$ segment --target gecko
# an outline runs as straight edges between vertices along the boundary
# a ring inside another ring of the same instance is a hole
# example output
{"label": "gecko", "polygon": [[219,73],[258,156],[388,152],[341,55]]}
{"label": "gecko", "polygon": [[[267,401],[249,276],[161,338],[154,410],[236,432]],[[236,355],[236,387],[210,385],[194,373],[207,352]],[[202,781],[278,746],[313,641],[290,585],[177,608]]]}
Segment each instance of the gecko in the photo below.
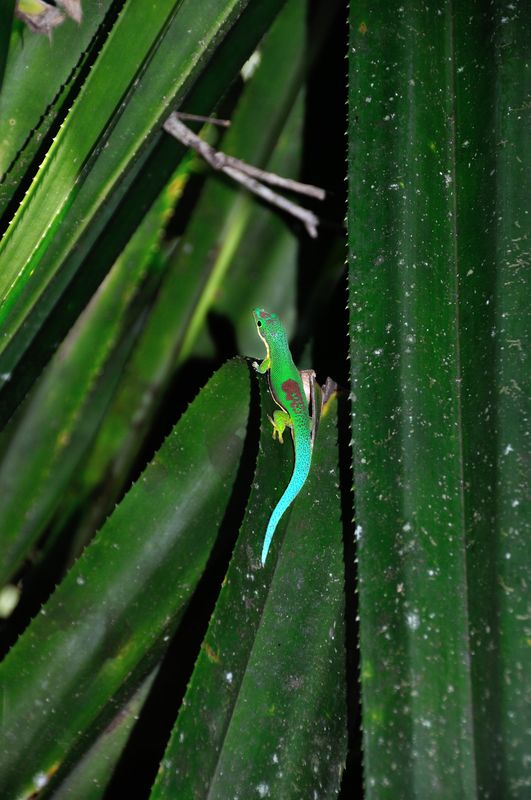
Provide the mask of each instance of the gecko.
{"label": "gecko", "polygon": [[[288,426],[291,430],[294,444],[295,462],[291,479],[271,515],[266,530],[261,556],[262,566],[266,560],[273,536],[281,517],[300,492],[306,480],[310,470],[317,417],[315,413],[315,373],[312,369],[300,372],[295,365],[290,351],[286,333],[277,314],[269,312],[262,308],[255,308],[253,314],[258,334],[266,347],[266,356],[260,364],[253,362],[255,370],[262,374],[268,374],[271,395],[279,407],[269,419],[273,427],[273,437],[283,444],[283,433]],[[309,402],[311,402],[314,413],[310,418]]]}

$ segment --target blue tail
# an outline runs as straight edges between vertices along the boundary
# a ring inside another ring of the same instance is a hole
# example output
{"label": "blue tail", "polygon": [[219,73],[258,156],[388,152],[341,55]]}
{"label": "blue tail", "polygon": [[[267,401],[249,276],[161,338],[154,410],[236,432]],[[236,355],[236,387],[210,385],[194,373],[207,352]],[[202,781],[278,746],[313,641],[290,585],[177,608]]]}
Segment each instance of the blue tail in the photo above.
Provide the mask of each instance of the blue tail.
{"label": "blue tail", "polygon": [[262,565],[264,565],[266,560],[273,536],[280,520],[282,516],[301,490],[309,473],[311,461],[311,446],[308,441],[308,448],[304,448],[303,451],[296,455],[293,473],[289,483],[272,513],[268,523],[264,540],[261,557]]}

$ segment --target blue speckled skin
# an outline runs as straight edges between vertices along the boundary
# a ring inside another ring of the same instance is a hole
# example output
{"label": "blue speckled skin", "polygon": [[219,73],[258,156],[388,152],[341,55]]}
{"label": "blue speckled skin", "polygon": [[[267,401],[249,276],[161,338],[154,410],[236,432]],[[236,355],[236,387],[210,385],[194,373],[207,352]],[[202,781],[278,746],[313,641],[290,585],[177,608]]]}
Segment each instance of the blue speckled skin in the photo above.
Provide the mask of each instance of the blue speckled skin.
{"label": "blue speckled skin", "polygon": [[281,442],[285,427],[291,427],[294,444],[295,462],[292,476],[288,485],[272,513],[267,526],[261,557],[262,564],[265,563],[273,535],[283,514],[299,493],[305,482],[311,466],[312,448],[312,432],[308,404],[300,374],[293,361],[285,332],[277,315],[258,308],[253,311],[258,333],[266,346],[266,357],[257,368],[260,373],[268,373],[271,393],[280,410],[275,412],[273,421],[273,437],[278,436]]}

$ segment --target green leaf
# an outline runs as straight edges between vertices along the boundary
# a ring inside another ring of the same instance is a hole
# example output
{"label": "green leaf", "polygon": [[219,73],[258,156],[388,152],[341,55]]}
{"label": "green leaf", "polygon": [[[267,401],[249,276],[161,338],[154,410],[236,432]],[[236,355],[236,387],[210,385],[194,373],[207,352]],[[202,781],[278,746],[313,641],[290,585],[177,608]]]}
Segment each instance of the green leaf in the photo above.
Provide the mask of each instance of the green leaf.
{"label": "green leaf", "polygon": [[85,4],[83,19],[81,26],[68,22],[56,29],[50,37],[37,35],[24,28],[21,33],[13,34],[0,101],[0,211],[3,212],[24,177],[52,124],[57,125],[57,119],[65,115],[65,106],[71,88],[80,68],[87,59],[100,25],[111,5],[111,0],[102,0],[102,2]]}
{"label": "green leaf", "polygon": [[[215,0],[203,3],[199,15],[195,3],[156,0],[147,16],[137,3],[126,3],[79,95],[0,246],[0,295],[3,300],[0,316],[2,335],[0,370],[7,375],[11,373],[78,268],[80,259],[108,220],[162,135],[161,126],[169,111],[181,102],[199,75],[217,43],[234,25],[247,4],[241,0],[226,0],[221,9]],[[135,48],[128,46],[134,38]]]}
{"label": "green leaf", "polygon": [[113,713],[112,698],[133,692],[165,649],[167,642],[192,594],[210,556],[229,502],[242,452],[250,398],[249,369],[239,359],[228,363],[214,376],[187,411],[145,471],[0,666],[0,681],[4,691],[3,744],[0,754],[0,788],[5,797],[32,792],[35,776],[57,773],[57,781],[68,773],[73,751],[78,758]]}
{"label": "green leaf", "polygon": [[2,498],[2,514],[0,518],[0,585],[14,573],[44,530],[99,426],[114,392],[126,359],[139,333],[142,307],[139,297],[169,210],[173,202],[166,191],[144,221],[86,310],[55,355],[10,436],[9,444],[0,464],[0,494]]}
{"label": "green leaf", "polygon": [[146,678],[135,692],[117,712],[112,720],[66,778],[53,792],[53,800],[70,800],[75,797],[85,800],[99,800],[105,798],[113,773],[127,743],[131,733],[138,721],[138,717],[152,686],[157,673],[156,668]]}
{"label": "green leaf", "polygon": [[310,476],[306,485],[276,532],[266,568],[262,568],[259,559],[263,537],[274,503],[288,481],[293,462],[292,448],[273,443],[268,418],[273,406],[265,378],[260,379],[262,416],[260,452],[248,507],[234,554],[151,797],[155,800],[178,797],[225,798],[229,796],[296,797],[336,797],[346,748],[343,550],[337,480],[338,461],[335,399],[331,403],[319,429]]}
{"label": "green leaf", "polygon": [[[86,492],[96,491],[98,499],[91,497],[89,513],[93,518],[94,509],[104,515],[120,493],[169,384],[194,350],[200,332],[204,332],[206,315],[219,295],[227,292],[234,283],[234,257],[264,216],[268,221],[266,232],[269,258],[278,249],[276,275],[281,278],[273,296],[286,296],[285,279],[290,257],[293,266],[295,258],[295,239],[269,210],[260,209],[252,196],[214,175],[207,180],[190,221],[169,260],[161,287],[137,346],[128,365],[109,413],[103,424],[83,477]],[[260,67],[244,89],[231,124],[230,133],[222,142],[222,148],[259,166],[265,165],[280,138],[296,137],[302,109],[299,101],[291,113],[292,100],[301,84],[300,63],[290,51],[290,45],[302,41],[304,32],[303,3],[291,2],[277,19],[261,49],[262,57]],[[259,253],[253,256],[254,263],[245,262],[246,273],[240,280],[247,288],[239,294],[244,300],[240,315],[255,340],[250,313],[252,295],[264,286],[256,272],[261,262]],[[80,522],[84,527],[93,525],[92,518]],[[271,275],[264,270],[266,281],[271,282]],[[250,280],[256,288],[249,292]],[[279,90],[271,93],[272,84]],[[129,424],[134,417],[135,427]]]}
{"label": "green leaf", "polygon": [[[359,568],[361,669],[366,798],[524,797],[521,738],[513,734],[524,722],[522,707],[524,672],[512,659],[523,657],[522,628],[513,623],[523,573],[511,574],[507,589],[503,581],[502,553],[516,544],[500,511],[510,504],[509,484],[503,481],[501,430],[514,426],[514,408],[507,414],[498,383],[507,366],[504,323],[493,305],[497,295],[518,329],[521,315],[514,305],[515,284],[509,278],[509,232],[520,228],[517,204],[497,200],[514,196],[522,151],[521,124],[511,110],[517,70],[511,53],[523,51],[524,6],[518,2],[507,16],[499,3],[484,9],[478,3],[448,4],[439,12],[411,1],[398,7],[362,3],[351,7],[349,208],[350,300],[354,458]],[[522,365],[513,361],[509,370],[516,381]],[[507,154],[502,143],[504,129],[509,132]],[[513,472],[512,496],[520,479]]]}
{"label": "green leaf", "polygon": [[[471,197],[462,221],[473,244],[472,275],[466,283],[469,310],[480,297],[484,304],[473,319],[467,313],[464,323],[477,334],[467,344],[465,356],[469,373],[467,411],[469,429],[476,433],[466,446],[470,530],[468,567],[473,625],[472,629],[476,751],[481,793],[523,799],[529,794],[531,783],[528,766],[529,743],[526,737],[531,691],[531,627],[529,623],[529,580],[531,561],[528,543],[529,511],[526,502],[529,480],[527,436],[529,428],[530,371],[528,362],[529,256],[530,225],[529,214],[531,141],[529,136],[531,83],[528,66],[524,76],[523,64],[531,36],[531,19],[524,1],[496,9],[494,51],[488,60],[490,80],[483,88],[479,128],[470,120],[468,131],[474,131],[473,145],[480,154],[484,146],[483,122],[488,120],[488,140],[493,156],[482,168],[489,173],[485,182],[480,165],[475,166],[476,180],[486,187],[482,193],[483,217],[490,222],[483,231],[474,230],[472,220],[477,214],[477,197]],[[463,110],[476,101],[475,86],[464,84],[461,102]],[[482,280],[483,271],[490,277],[485,285]],[[470,167],[463,156],[463,169]]]}

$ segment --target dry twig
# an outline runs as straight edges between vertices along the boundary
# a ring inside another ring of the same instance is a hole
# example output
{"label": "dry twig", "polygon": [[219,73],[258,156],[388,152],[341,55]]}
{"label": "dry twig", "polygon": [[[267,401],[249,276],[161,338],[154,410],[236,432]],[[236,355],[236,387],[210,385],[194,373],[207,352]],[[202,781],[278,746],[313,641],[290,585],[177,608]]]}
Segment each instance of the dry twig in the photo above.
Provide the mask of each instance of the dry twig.
{"label": "dry twig", "polygon": [[304,195],[319,199],[324,199],[326,193],[321,188],[282,177],[276,174],[262,170],[236,158],[215,149],[190,130],[181,120],[181,114],[173,112],[164,124],[164,129],[184,145],[193,149],[214,169],[223,172],[268,203],[277,206],[299,220],[304,224],[309,235],[313,238],[317,237],[317,227],[320,219],[311,211],[302,207],[274,191],[264,184],[275,186]]}

